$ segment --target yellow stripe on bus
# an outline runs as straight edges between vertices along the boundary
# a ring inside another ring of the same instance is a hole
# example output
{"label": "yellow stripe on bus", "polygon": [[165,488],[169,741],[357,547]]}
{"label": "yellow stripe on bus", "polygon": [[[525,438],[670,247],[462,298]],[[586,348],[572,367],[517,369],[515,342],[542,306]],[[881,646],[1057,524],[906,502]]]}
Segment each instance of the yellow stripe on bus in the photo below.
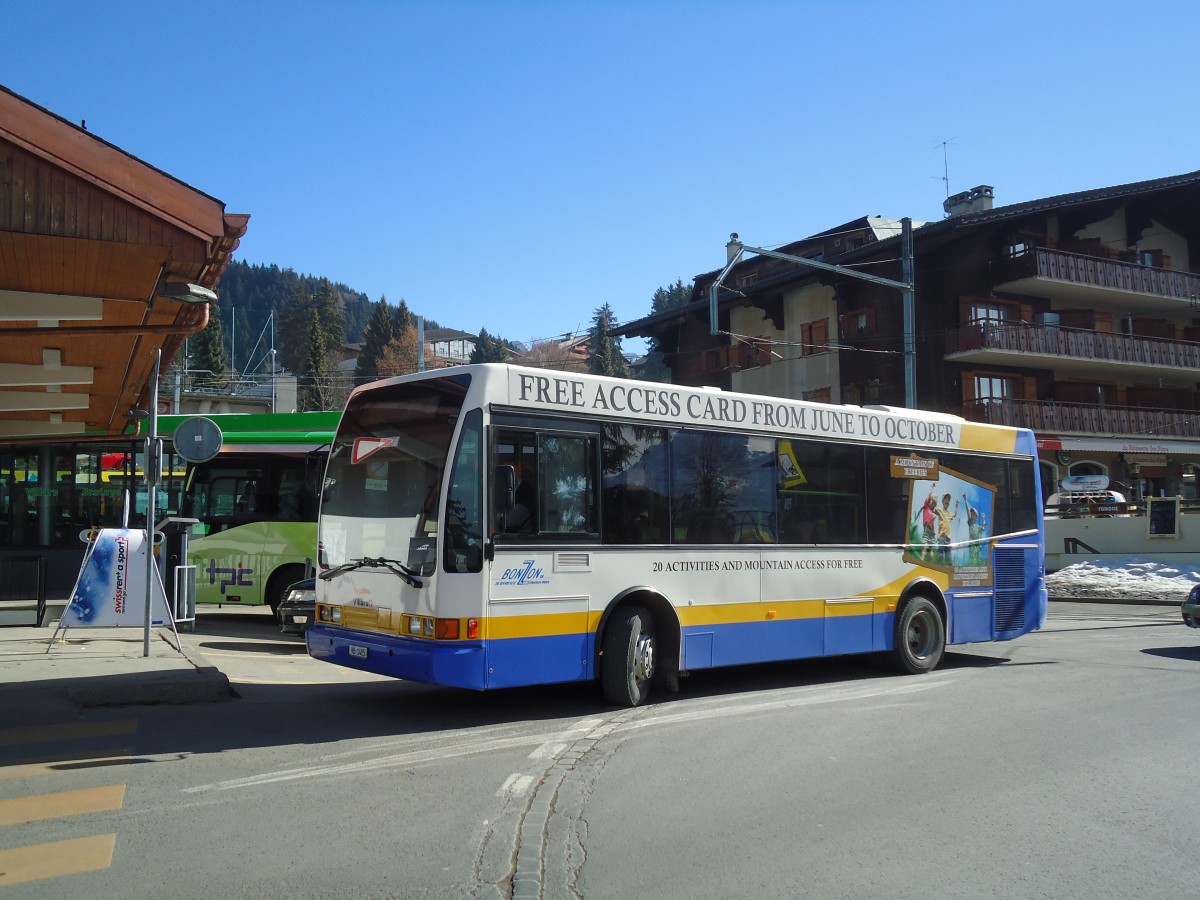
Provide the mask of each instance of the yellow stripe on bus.
{"label": "yellow stripe on bus", "polygon": [[[914,573],[910,571],[888,584],[849,597],[761,600],[755,599],[742,602],[676,606],[676,611],[682,627],[698,627],[749,623],[762,621],[830,618],[865,614],[864,604],[871,603],[870,613],[877,614],[894,610],[901,591],[912,583]],[[555,636],[597,632],[604,610],[579,610],[574,612],[501,615],[480,618],[480,638],[490,640]],[[343,625],[371,631],[406,636],[400,622],[402,613],[365,608],[343,607]],[[922,569],[925,576],[944,593],[949,587],[949,575],[934,569]],[[437,641],[443,645],[453,641]],[[347,616],[351,609],[356,614]]]}
{"label": "yellow stripe on bus", "polygon": [[1015,452],[1017,433],[1014,429],[991,425],[967,422],[961,426],[960,448],[967,450],[1011,454]]}

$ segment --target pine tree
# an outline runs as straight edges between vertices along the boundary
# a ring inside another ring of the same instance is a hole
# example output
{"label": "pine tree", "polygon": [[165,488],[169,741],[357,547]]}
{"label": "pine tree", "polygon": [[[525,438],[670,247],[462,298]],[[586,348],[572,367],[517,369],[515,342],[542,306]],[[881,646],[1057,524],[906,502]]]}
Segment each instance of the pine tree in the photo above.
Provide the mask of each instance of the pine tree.
{"label": "pine tree", "polygon": [[189,356],[188,369],[199,371],[195,383],[222,384],[226,374],[226,363],[224,333],[219,306],[215,303],[210,306],[210,317],[207,325],[201,332],[189,338],[188,345]]}
{"label": "pine tree", "polygon": [[415,328],[415,320],[407,305],[406,301],[402,298],[393,313],[393,336],[403,335],[410,328]]}
{"label": "pine tree", "polygon": [[384,296],[375,307],[365,329],[363,343],[356,363],[355,374],[356,380],[360,383],[380,377],[379,362],[382,351],[395,337],[393,313]]}
{"label": "pine tree", "polygon": [[504,362],[507,356],[504,345],[500,339],[489,334],[487,329],[481,329],[469,358],[470,363]]}
{"label": "pine tree", "polygon": [[620,339],[613,336],[612,331],[618,324],[616,317],[609,304],[605,304],[594,312],[592,325],[589,331],[591,348],[591,355],[589,361],[589,371],[595,374],[622,377],[628,377],[628,368],[620,347]]}
{"label": "pine tree", "polygon": [[322,410],[332,408],[327,395],[332,374],[328,355],[325,348],[325,336],[319,322],[314,321],[305,344],[305,351],[301,366],[297,373],[300,383],[298,394],[298,404],[300,409],[304,411]]}
{"label": "pine tree", "polygon": [[[691,285],[685,286],[680,278],[675,283],[665,288],[660,286],[652,296],[651,315],[686,306],[690,302],[693,289]],[[666,383],[671,381],[671,372],[656,339],[650,339],[648,352],[645,360],[640,369],[639,377],[644,380]]]}
{"label": "pine tree", "polygon": [[326,354],[336,360],[344,350],[345,340],[345,319],[340,296],[328,279],[322,278],[319,283],[315,296],[316,313],[322,329]]}
{"label": "pine tree", "polygon": [[283,368],[298,375],[302,371],[308,351],[310,334],[317,321],[315,299],[297,279],[293,284],[280,312],[279,321],[279,359]]}

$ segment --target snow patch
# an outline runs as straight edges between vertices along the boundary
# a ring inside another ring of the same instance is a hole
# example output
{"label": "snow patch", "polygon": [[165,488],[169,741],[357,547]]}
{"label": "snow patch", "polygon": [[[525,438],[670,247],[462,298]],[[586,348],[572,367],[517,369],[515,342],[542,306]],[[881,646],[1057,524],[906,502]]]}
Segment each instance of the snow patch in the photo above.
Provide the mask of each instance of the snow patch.
{"label": "snow patch", "polygon": [[1116,560],[1079,562],[1047,576],[1046,582],[1050,598],[1091,598],[1184,601],[1193,586],[1200,584],[1200,566],[1182,565],[1155,562],[1136,557],[1125,557]]}

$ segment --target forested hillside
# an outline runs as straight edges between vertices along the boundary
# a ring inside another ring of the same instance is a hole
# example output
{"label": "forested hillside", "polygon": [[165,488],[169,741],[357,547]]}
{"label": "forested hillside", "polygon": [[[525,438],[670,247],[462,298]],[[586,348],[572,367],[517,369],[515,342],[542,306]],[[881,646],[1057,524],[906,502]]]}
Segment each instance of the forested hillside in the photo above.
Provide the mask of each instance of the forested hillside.
{"label": "forested hillside", "polygon": [[[226,361],[232,360],[234,369],[240,372],[262,372],[264,364],[269,365],[267,353],[271,347],[270,317],[274,313],[274,339],[279,360],[292,358],[302,352],[301,348],[287,346],[289,334],[282,324],[287,320],[289,303],[301,297],[313,297],[319,294],[326,279],[312,275],[302,275],[275,265],[256,265],[234,260],[223,275],[217,289]],[[329,282],[334,299],[341,310],[344,342],[361,343],[376,300],[342,283]],[[436,323],[426,318],[426,328],[440,327]]]}

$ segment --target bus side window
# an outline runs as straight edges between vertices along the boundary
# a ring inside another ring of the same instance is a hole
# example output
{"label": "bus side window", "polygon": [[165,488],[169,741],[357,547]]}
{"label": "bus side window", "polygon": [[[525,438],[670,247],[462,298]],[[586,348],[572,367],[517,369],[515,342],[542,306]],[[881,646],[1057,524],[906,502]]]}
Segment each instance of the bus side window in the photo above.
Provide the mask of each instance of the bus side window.
{"label": "bus side window", "polygon": [[561,534],[597,534],[595,491],[596,447],[594,438],[587,436],[563,435],[541,435],[541,476],[538,500],[543,531]]}
{"label": "bus side window", "polygon": [[258,512],[258,503],[256,482],[252,481],[246,483],[239,495],[235,508],[236,514],[252,514]]}

